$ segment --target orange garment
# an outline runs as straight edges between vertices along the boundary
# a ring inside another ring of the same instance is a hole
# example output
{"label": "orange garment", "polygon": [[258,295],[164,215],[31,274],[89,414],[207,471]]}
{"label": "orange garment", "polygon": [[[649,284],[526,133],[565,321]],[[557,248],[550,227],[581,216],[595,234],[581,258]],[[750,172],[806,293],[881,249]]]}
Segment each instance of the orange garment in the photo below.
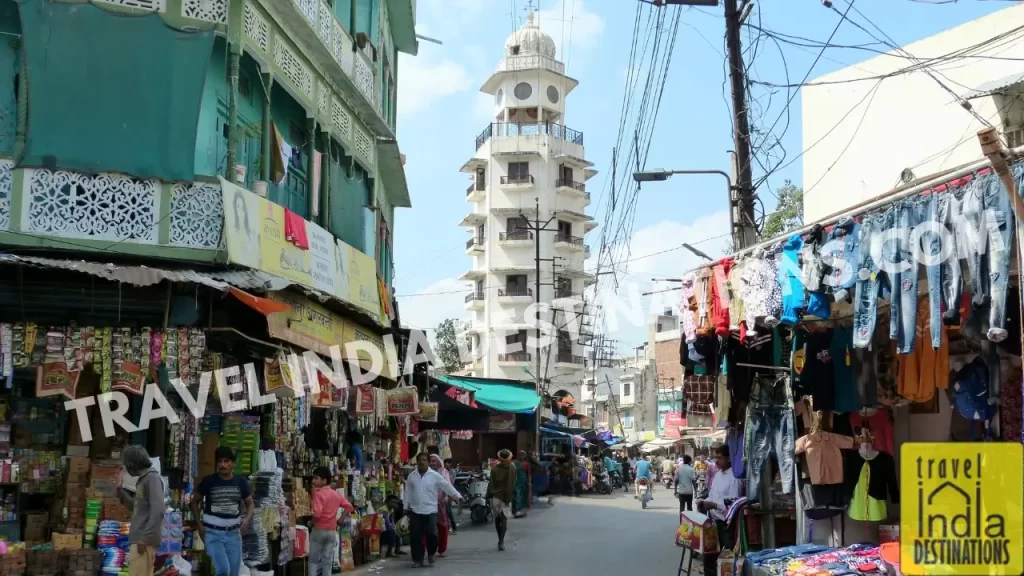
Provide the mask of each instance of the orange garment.
{"label": "orange garment", "polygon": [[931,342],[930,312],[928,299],[922,299],[918,307],[916,344],[912,354],[897,355],[898,372],[897,377],[897,389],[900,395],[912,402],[930,402],[934,397],[936,388],[947,389],[949,380],[949,346],[944,326],[941,332],[941,340],[939,349],[933,349]]}
{"label": "orange garment", "polygon": [[825,432],[813,432],[798,439],[795,444],[795,454],[806,453],[807,468],[811,479],[811,483],[817,485],[842,483],[844,479],[842,449],[854,449],[854,440],[847,436]]}

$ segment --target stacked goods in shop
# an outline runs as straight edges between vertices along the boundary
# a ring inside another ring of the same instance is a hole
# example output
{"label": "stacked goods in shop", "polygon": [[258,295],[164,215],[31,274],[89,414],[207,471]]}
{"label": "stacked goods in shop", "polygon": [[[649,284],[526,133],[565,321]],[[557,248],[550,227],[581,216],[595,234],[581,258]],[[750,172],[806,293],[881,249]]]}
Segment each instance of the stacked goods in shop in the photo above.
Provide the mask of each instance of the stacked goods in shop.
{"label": "stacked goods in shop", "polygon": [[102,573],[107,574],[117,574],[126,566],[128,545],[128,534],[130,527],[129,523],[109,520],[99,522],[99,529],[97,535],[97,549],[103,552]]}
{"label": "stacked goods in shop", "polygon": [[50,576],[62,572],[64,568],[65,551],[54,550],[49,543],[43,547],[39,547],[29,550],[26,555],[26,572],[27,576]]}
{"label": "stacked goods in shop", "polygon": [[65,573],[68,576],[94,576],[102,569],[104,554],[98,550],[87,549],[67,551],[62,563],[66,564]]}
{"label": "stacked goods in shop", "polygon": [[248,526],[246,531],[242,533],[242,550],[243,562],[246,566],[255,567],[268,562],[269,560],[269,549],[266,532],[264,528],[259,514],[254,514]]}
{"label": "stacked goods in shop", "polygon": [[102,510],[102,499],[96,498],[91,498],[86,501],[84,525],[85,541],[86,547],[92,548],[94,544]]}
{"label": "stacked goods in shop", "polygon": [[162,526],[162,541],[160,546],[157,551],[157,555],[166,555],[179,554],[182,552],[183,528],[183,518],[181,512],[169,510],[165,512],[165,517]]}
{"label": "stacked goods in shop", "polygon": [[24,544],[13,544],[8,547],[5,543],[6,552],[0,555],[0,576],[22,576],[26,573],[27,559],[26,550]]}
{"label": "stacked goods in shop", "polygon": [[235,474],[248,475],[254,471],[257,460],[257,455],[260,445],[260,417],[235,414],[231,414],[223,417],[223,431],[219,445],[231,447],[235,452],[237,456],[235,467]]}

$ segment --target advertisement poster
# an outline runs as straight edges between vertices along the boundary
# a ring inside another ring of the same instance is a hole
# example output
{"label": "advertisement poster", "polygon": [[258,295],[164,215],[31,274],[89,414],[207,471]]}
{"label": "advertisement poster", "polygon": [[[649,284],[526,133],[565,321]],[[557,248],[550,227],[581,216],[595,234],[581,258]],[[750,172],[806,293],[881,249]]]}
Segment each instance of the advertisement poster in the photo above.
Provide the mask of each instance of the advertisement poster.
{"label": "advertisement poster", "polygon": [[311,276],[312,287],[323,292],[348,300],[347,296],[336,292],[336,282],[338,262],[336,256],[336,246],[335,239],[328,231],[313,223],[307,223],[307,236],[309,243],[309,264]]}
{"label": "advertisement poster", "polygon": [[350,249],[350,265],[349,269],[350,285],[350,296],[349,301],[367,311],[376,319],[380,313],[380,305],[377,285],[376,262],[373,258],[355,249]]}
{"label": "advertisement poster", "polygon": [[685,427],[687,424],[685,416],[679,412],[665,412],[664,429],[664,437],[673,439],[677,439],[681,437],[681,433],[680,428]]}
{"label": "advertisement poster", "polygon": [[497,413],[493,413],[490,415],[489,432],[494,433],[514,433],[516,430],[516,423],[515,414]]}
{"label": "advertisement poster", "polygon": [[245,189],[220,177],[220,182],[223,195],[224,223],[225,238],[230,260],[233,263],[256,269],[261,269],[260,261],[259,208],[259,197]]}

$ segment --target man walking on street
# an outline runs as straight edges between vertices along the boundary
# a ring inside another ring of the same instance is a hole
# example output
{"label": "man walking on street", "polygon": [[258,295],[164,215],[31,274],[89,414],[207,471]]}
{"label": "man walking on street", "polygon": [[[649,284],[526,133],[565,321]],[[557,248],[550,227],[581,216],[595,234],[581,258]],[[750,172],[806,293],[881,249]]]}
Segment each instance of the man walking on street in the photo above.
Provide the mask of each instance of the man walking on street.
{"label": "man walking on street", "polygon": [[514,497],[517,473],[516,469],[512,462],[512,452],[504,448],[498,454],[500,463],[491,470],[491,475],[487,490],[486,497],[492,508],[496,530],[498,535],[498,551],[504,551],[504,540],[507,529],[508,518],[512,517],[511,510],[511,503]]}
{"label": "man walking on street", "polygon": [[693,510],[693,500],[696,476],[696,472],[691,465],[692,460],[690,456],[686,455],[682,457],[682,462],[678,467],[675,478],[676,484],[676,491],[680,504],[680,512],[688,510]]}
{"label": "man walking on street", "polygon": [[133,445],[126,448],[122,456],[124,466],[129,475],[138,478],[133,499],[125,488],[120,494],[121,500],[133,513],[128,540],[130,545],[129,560],[129,576],[153,576],[154,570],[155,552],[162,542],[162,527],[165,511],[163,483],[158,473],[153,469],[149,455],[142,446]]}
{"label": "man walking on street", "polygon": [[309,576],[325,576],[331,576],[332,572],[335,552],[338,548],[337,519],[338,509],[344,509],[346,513],[351,513],[354,507],[336,490],[330,486],[331,472],[325,467],[318,467],[313,472],[313,496],[312,500],[313,524],[310,534]]}
{"label": "man walking on street", "polygon": [[[416,469],[409,474],[405,487],[404,502],[410,522],[410,537],[414,567],[423,567],[424,552],[430,565],[434,564],[438,541],[437,525],[438,503],[438,492],[442,491],[454,499],[462,501],[462,495],[437,472],[429,468],[429,455],[421,452],[416,458]],[[423,545],[424,534],[426,537],[426,551]]]}
{"label": "man walking on street", "polygon": [[215,451],[218,473],[206,476],[201,480],[191,501],[193,517],[198,520],[202,508],[202,519],[198,529],[214,568],[214,576],[239,576],[242,559],[242,544],[241,533],[246,531],[253,515],[254,506],[248,479],[233,474],[235,463],[235,453],[230,447],[220,446]]}

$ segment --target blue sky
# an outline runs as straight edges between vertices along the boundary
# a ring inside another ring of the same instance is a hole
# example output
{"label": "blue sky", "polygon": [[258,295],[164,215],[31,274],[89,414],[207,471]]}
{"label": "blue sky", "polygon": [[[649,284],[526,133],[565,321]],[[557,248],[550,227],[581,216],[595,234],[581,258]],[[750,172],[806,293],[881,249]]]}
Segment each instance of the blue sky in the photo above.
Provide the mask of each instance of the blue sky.
{"label": "blue sky", "polygon": [[[398,133],[414,207],[398,211],[395,236],[396,274],[395,285],[403,321],[412,326],[431,329],[446,317],[469,318],[463,307],[466,285],[455,279],[471,266],[471,258],[464,253],[466,232],[456,224],[471,208],[465,201],[466,176],[458,168],[475,153],[473,141],[489,121],[492,100],[478,90],[500,61],[505,40],[525,19],[525,0],[419,0],[417,32],[443,41],[443,46],[421,41],[419,57],[401,57],[398,70]],[[567,74],[579,80],[579,86],[567,99],[566,125],[585,133],[587,156],[602,173],[587,182],[599,223],[605,208],[600,197],[616,137],[629,57],[637,0],[541,0],[539,23],[558,43],[558,58],[566,63]],[[723,93],[723,21],[720,8],[685,8],[646,167],[730,170],[731,113]],[[722,252],[728,228],[724,184],[719,176],[689,176],[644,186],[638,199],[629,250],[631,260],[619,272],[622,293],[659,289],[665,284],[650,282],[653,277],[676,277],[698,260],[683,249],[650,256],[689,241],[714,256]],[[944,5],[910,0],[858,0],[854,6],[902,46],[1010,5],[1010,1],[962,0]],[[841,18],[818,0],[763,0],[747,21],[774,31],[825,42]],[[785,84],[787,66],[791,84],[803,79],[819,50],[763,41],[752,66],[752,78]],[[787,95],[760,87],[752,91],[752,124],[766,132],[783,111]],[[876,54],[857,49],[828,49],[810,72],[810,79],[860,62]],[[609,329],[624,349],[645,341],[647,331],[642,319],[622,317]],[[772,176],[758,192],[769,212],[776,201],[771,192],[788,179],[801,185],[802,163],[798,160]],[[801,150],[800,95],[793,96],[789,126],[780,140],[791,161]],[[831,43],[851,45],[874,42],[862,31],[844,21]],[[659,310],[679,293],[667,292],[644,304],[646,310]],[[586,240],[596,250],[601,229],[590,233]],[[786,120],[784,115],[773,132],[781,136]],[[833,0],[837,9],[845,10],[846,0]],[[751,30],[744,30],[743,41],[749,46]],[[862,18],[851,12],[850,16],[870,28]],[[755,178],[762,173],[755,164]]]}

